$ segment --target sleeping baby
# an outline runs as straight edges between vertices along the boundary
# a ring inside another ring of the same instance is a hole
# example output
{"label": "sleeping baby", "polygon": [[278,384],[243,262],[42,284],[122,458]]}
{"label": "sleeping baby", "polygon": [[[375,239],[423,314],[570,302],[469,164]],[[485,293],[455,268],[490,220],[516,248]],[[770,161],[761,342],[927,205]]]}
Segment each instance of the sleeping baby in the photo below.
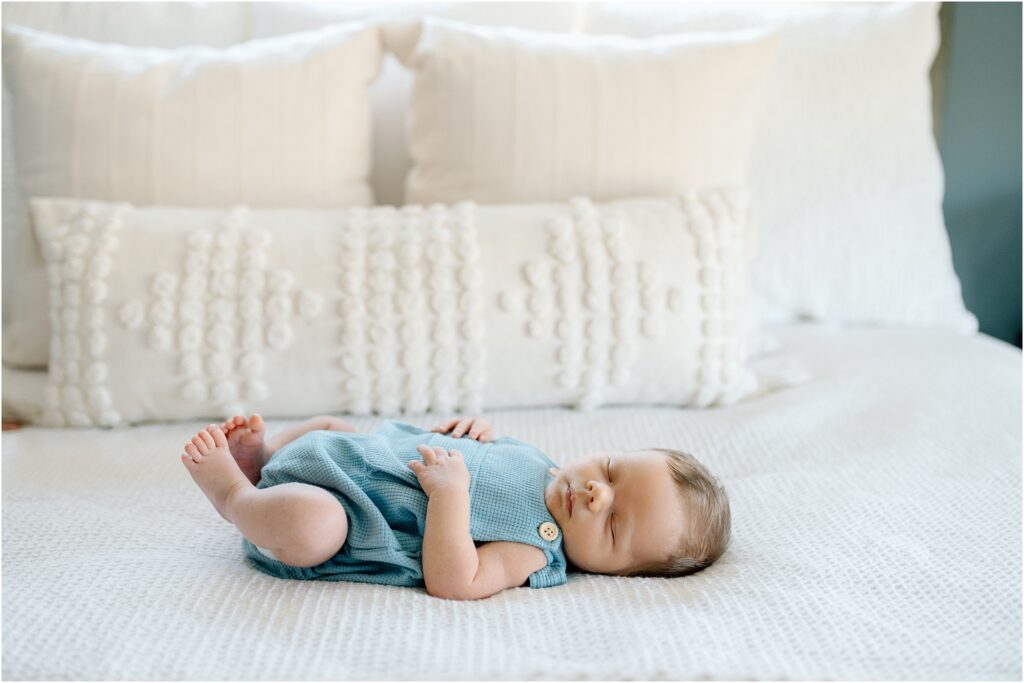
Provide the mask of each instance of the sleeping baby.
{"label": "sleeping baby", "polygon": [[424,586],[430,595],[452,599],[480,599],[517,586],[546,587],[565,583],[567,569],[623,576],[683,576],[714,563],[730,542],[730,508],[724,489],[698,460],[680,451],[654,448],[631,452],[602,452],[577,457],[560,469],[533,445],[508,437],[496,438],[489,422],[480,417],[448,420],[429,431],[390,419],[372,433],[359,433],[343,419],[317,416],[265,439],[266,425],[258,414],[207,426],[188,442],[180,459],[221,516],[240,529],[244,549],[259,569],[282,578],[358,581],[403,586]]}

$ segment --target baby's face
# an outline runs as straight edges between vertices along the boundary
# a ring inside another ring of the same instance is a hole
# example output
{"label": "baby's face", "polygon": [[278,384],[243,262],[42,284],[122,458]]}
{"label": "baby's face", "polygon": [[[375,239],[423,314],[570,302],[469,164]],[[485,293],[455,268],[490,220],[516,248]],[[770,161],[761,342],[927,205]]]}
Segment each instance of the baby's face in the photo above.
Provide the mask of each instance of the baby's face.
{"label": "baby's face", "polygon": [[548,509],[563,532],[563,546],[569,560],[579,568],[594,573],[615,574],[642,563],[666,558],[679,540],[685,519],[681,495],[672,477],[665,454],[657,451],[641,451],[633,453],[609,452],[586,455],[576,458],[563,467],[545,489],[545,501]]}

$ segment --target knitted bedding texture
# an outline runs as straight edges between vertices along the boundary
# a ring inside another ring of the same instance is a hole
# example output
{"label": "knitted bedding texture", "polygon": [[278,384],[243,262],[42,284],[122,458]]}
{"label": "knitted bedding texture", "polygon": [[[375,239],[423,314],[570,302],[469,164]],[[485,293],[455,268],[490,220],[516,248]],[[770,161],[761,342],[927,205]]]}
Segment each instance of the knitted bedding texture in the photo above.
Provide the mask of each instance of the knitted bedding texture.
{"label": "knitted bedding texture", "polygon": [[[488,412],[497,432],[537,445],[558,464],[591,450],[675,447],[692,451],[724,484],[732,501],[733,541],[726,553],[706,571],[678,579],[622,578],[570,573],[566,585],[544,590],[511,589],[483,601],[460,602],[435,599],[419,589],[349,583],[288,581],[266,576],[245,561],[236,529],[218,516],[177,459],[182,442],[203,423],[156,424],[112,431],[28,428],[3,434],[3,677],[10,679],[326,680],[331,679],[917,679],[1012,680],[1021,678],[1021,351],[990,338],[920,330],[836,330],[813,325],[773,329],[781,345],[807,365],[812,381],[730,407],[699,410],[659,407],[604,408],[589,414],[561,408]],[[399,418],[428,429],[446,415],[409,416]],[[360,431],[373,429],[389,416],[353,418]],[[288,422],[270,421],[272,433]]]}

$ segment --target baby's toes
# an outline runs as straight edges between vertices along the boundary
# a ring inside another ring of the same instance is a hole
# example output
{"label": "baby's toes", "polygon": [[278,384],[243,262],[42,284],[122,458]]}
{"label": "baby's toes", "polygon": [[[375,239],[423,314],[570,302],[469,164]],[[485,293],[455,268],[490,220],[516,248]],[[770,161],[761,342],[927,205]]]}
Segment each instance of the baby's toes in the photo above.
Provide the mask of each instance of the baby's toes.
{"label": "baby's toes", "polygon": [[259,414],[253,414],[253,415],[248,422],[249,429],[256,433],[262,432],[266,427],[266,426],[262,418]]}
{"label": "baby's toes", "polygon": [[186,453],[182,453],[180,457],[183,463],[190,472],[196,466],[191,456]]}
{"label": "baby's toes", "polygon": [[207,449],[211,449],[215,447],[215,443],[213,438],[209,431],[203,429],[197,434],[202,440]]}
{"label": "baby's toes", "polygon": [[193,462],[197,463],[202,461],[203,457],[199,449],[192,443],[185,444],[185,450],[188,455],[192,458]]}
{"label": "baby's toes", "polygon": [[222,430],[215,426],[208,430],[212,437],[216,447],[224,447],[228,445],[228,442]]}
{"label": "baby's toes", "polygon": [[198,432],[191,440],[191,442],[197,450],[201,454],[206,452],[207,448],[205,443]]}

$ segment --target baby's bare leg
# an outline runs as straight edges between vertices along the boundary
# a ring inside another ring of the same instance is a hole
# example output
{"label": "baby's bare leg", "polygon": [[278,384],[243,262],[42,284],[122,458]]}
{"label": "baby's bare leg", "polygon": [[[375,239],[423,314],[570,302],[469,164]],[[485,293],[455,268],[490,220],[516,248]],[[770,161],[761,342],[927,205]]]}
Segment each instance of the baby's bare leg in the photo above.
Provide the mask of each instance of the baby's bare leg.
{"label": "baby's bare leg", "polygon": [[348,524],[346,513],[339,501],[324,489],[307,484],[294,482],[259,489],[252,487],[239,488],[229,497],[226,507],[227,514],[246,538],[259,547],[271,550],[276,558],[286,564],[299,567],[309,567],[326,561],[338,552],[347,538]]}
{"label": "baby's bare leg", "polygon": [[321,430],[356,432],[355,427],[342,419],[331,416],[317,416],[282,431],[270,438],[266,438],[266,424],[257,413],[248,418],[238,415],[224,422],[221,428],[227,435],[230,452],[249,481],[256,485],[260,480],[262,468],[279,448],[310,431]]}
{"label": "baby's bare leg", "polygon": [[346,421],[336,417],[323,415],[310,418],[298,424],[282,430],[267,440],[266,448],[269,453],[268,460],[278,449],[305,434],[311,431],[320,430],[347,432],[357,432],[356,428]]}
{"label": "baby's bare leg", "polygon": [[227,440],[219,427],[212,425],[197,434],[186,446],[181,458],[189,472],[219,513],[227,520],[235,524],[246,538],[258,546],[271,550],[280,561],[295,566],[313,566],[328,559],[338,552],[347,537],[348,525],[346,512],[338,500],[324,489],[301,483],[288,483],[259,490],[247,479],[230,453]]}

